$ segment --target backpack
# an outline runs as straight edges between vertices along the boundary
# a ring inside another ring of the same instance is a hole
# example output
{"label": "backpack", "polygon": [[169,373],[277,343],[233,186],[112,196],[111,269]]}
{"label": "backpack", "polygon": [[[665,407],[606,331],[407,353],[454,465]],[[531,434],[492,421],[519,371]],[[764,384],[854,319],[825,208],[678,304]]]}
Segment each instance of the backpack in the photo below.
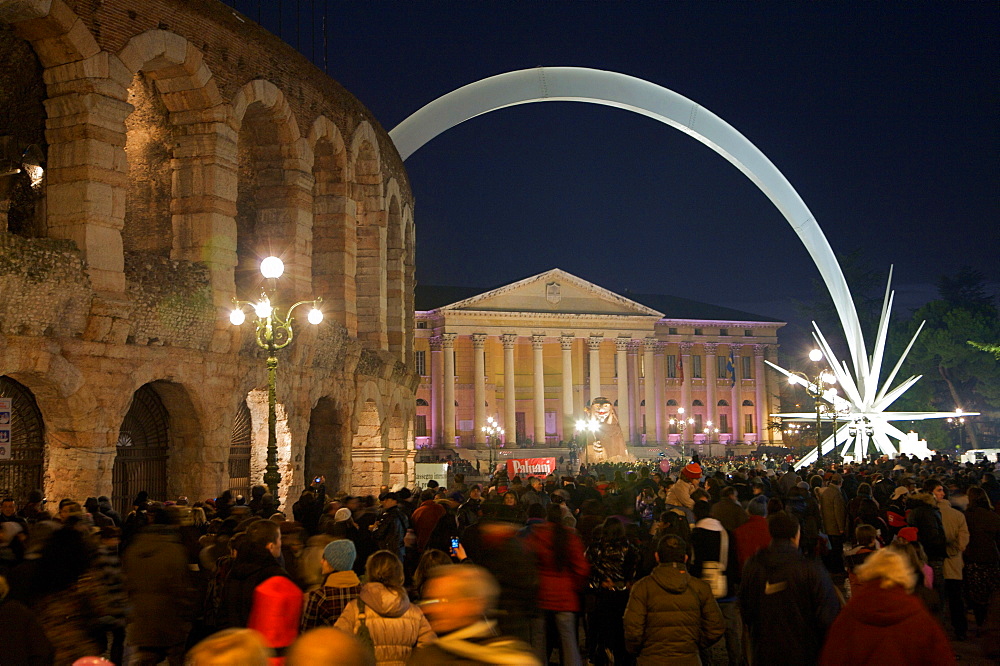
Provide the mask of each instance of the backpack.
{"label": "backpack", "polygon": [[375,662],[375,647],[373,639],[366,623],[366,604],[359,598],[357,599],[358,607],[358,618],[359,625],[355,634],[365,653],[371,656],[371,662]]}
{"label": "backpack", "polygon": [[702,573],[701,578],[708,584],[712,591],[713,595],[716,599],[725,598],[727,590],[726,564],[728,560],[728,553],[729,547],[727,530],[722,529],[720,533],[720,561],[715,562],[709,561],[702,562]]}

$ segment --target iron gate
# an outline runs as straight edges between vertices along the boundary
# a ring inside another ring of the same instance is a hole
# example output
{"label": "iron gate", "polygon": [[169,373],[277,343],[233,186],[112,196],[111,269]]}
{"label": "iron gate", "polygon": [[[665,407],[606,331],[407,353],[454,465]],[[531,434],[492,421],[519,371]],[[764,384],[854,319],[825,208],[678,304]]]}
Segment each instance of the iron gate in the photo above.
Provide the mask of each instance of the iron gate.
{"label": "iron gate", "polygon": [[141,491],[146,490],[150,500],[166,501],[168,441],[168,413],[159,396],[150,383],[137,389],[120,429],[113,472],[113,492],[112,501],[116,509],[124,515],[131,510],[133,498]]}
{"label": "iron gate", "polygon": [[228,462],[229,478],[229,489],[236,495],[243,495],[249,502],[250,486],[251,445],[252,422],[250,411],[245,401],[240,404],[233,428]]}
{"label": "iron gate", "polygon": [[18,382],[6,376],[0,376],[0,397],[12,398],[11,431],[11,439],[10,443],[11,459],[0,461],[0,497],[13,497],[19,504],[24,502],[28,493],[33,490],[41,490],[44,459],[44,426],[41,413],[33,395],[29,389]]}

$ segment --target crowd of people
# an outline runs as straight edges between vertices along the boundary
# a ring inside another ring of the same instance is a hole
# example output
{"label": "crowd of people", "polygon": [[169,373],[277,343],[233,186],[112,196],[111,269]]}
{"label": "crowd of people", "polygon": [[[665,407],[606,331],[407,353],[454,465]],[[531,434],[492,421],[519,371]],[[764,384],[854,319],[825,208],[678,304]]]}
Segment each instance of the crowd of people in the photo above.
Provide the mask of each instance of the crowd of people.
{"label": "crowd of people", "polygon": [[376,497],[329,493],[318,476],[286,512],[261,485],[244,498],[229,491],[209,500],[151,498],[141,492],[123,517],[105,497],[61,500],[53,507],[34,492],[22,504],[6,497],[0,510],[0,664],[71,664],[87,657],[115,664],[462,664],[735,664],[954,663],[951,641],[976,637],[988,657],[1000,658],[1000,488],[991,463],[957,464],[941,456],[922,461],[903,456],[796,470],[783,461],[694,460],[679,464],[601,463],[566,476],[493,477],[478,485],[459,472],[448,483],[417,490],[383,488]]}

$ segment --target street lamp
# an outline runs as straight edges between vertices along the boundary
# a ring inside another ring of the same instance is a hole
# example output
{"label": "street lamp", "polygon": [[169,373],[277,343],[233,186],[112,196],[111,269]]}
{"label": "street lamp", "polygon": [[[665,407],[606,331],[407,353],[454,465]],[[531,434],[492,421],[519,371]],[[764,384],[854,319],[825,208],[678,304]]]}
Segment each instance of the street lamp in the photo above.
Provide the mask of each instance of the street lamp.
{"label": "street lamp", "polygon": [[494,454],[496,445],[500,444],[500,437],[504,435],[504,430],[494,418],[491,416],[487,418],[487,423],[481,428],[486,437],[486,441],[489,451],[490,477],[495,471],[495,459]]}
{"label": "street lamp", "polygon": [[[268,431],[267,460],[263,480],[273,497],[277,498],[280,479],[277,462],[276,419],[276,371],[278,364],[276,352],[290,344],[294,338],[293,313],[300,305],[311,304],[312,308],[306,317],[310,324],[317,325],[323,321],[323,314],[319,307],[322,302],[322,297],[309,301],[299,301],[288,308],[286,316],[282,317],[277,306],[272,303],[272,295],[265,290],[257,302],[242,301],[233,298],[234,308],[229,317],[232,325],[241,326],[246,320],[246,308],[252,311],[256,323],[255,342],[269,353],[266,362],[268,373]],[[279,258],[271,256],[261,262],[260,269],[263,277],[273,282],[283,274],[284,265]]]}
{"label": "street lamp", "polygon": [[946,420],[950,427],[958,430],[960,443],[960,448],[964,451],[965,443],[965,419],[963,410],[959,408],[956,408],[954,417],[948,417]]}
{"label": "street lamp", "polygon": [[709,447],[708,451],[711,457],[711,441],[713,435],[717,436],[720,431],[719,427],[712,427],[714,422],[710,421],[706,421],[706,426],[703,430],[703,434],[705,435],[705,442]]}
{"label": "street lamp", "polygon": [[695,418],[684,418],[685,408],[679,407],[677,417],[671,417],[669,421],[669,426],[676,427],[680,435],[682,457],[685,457],[685,451],[684,432],[686,427],[695,425]]}
{"label": "street lamp", "polygon": [[[590,432],[596,439],[596,434],[600,427],[600,422],[596,419],[592,417],[588,419],[580,419],[576,421],[575,431],[578,433],[584,432],[585,433]],[[585,447],[585,464],[589,466],[589,438],[585,435],[584,439]]]}
{"label": "street lamp", "polygon": [[[794,371],[789,374],[788,380],[790,384],[802,386],[813,400],[816,414],[817,466],[822,465],[822,439],[821,420],[825,402],[833,403],[838,390],[833,385],[837,381],[835,375],[827,368],[822,368],[815,377],[811,379],[803,373]],[[809,352],[809,359],[815,363],[823,362],[824,354],[818,349],[814,349]],[[836,439],[836,424],[833,437]]]}

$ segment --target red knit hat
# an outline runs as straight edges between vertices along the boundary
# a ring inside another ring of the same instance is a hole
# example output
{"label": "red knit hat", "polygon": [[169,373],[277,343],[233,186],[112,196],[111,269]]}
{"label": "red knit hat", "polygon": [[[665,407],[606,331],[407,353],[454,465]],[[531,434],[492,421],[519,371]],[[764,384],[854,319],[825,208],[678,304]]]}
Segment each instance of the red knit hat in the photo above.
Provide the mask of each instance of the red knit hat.
{"label": "red knit hat", "polygon": [[910,527],[905,527],[899,530],[900,531],[896,534],[900,537],[911,543],[917,542],[918,538],[918,531],[916,527],[908,526]]}
{"label": "red knit hat", "polygon": [[690,463],[681,470],[681,474],[686,478],[692,480],[700,478],[702,474],[702,469],[700,465],[696,463]]}

